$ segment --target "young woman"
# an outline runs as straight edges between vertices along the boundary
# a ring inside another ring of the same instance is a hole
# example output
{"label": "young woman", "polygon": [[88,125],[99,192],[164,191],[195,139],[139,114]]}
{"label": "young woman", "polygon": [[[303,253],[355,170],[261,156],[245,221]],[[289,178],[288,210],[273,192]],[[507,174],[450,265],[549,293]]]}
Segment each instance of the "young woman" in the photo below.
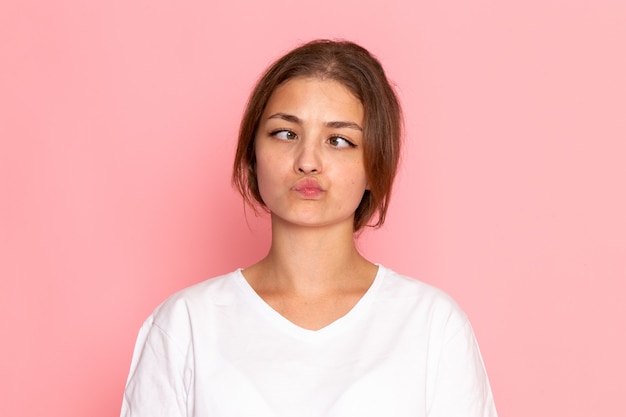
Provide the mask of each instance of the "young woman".
{"label": "young woman", "polygon": [[362,417],[371,416],[487,417],[496,415],[488,381],[469,321],[455,303],[439,290],[366,260],[355,247],[355,234],[367,225],[380,226],[384,220],[399,157],[402,121],[398,101],[378,61],[355,43],[320,40],[296,48],[270,66],[253,91],[242,121],[232,180],[248,203],[271,213],[272,241],[268,255],[254,265],[192,286],[168,298],[146,321],[139,334],[124,397],[122,417],[191,416],[201,417],[270,416]]}

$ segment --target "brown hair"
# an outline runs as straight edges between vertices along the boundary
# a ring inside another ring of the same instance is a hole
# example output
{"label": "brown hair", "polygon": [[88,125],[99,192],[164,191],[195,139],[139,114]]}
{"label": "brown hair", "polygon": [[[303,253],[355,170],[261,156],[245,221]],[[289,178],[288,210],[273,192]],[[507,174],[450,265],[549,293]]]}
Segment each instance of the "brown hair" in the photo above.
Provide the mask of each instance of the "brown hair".
{"label": "brown hair", "polygon": [[[256,162],[254,140],[262,114],[271,95],[277,87],[291,79],[315,77],[339,82],[360,100],[364,109],[363,140],[365,169],[369,186],[355,212],[353,230],[357,231],[365,226],[380,227],[384,222],[399,159],[403,124],[400,105],[379,61],[361,46],[348,41],[314,40],[299,47],[286,54],[271,65],[257,83],[250,96],[241,122],[232,178],[233,183],[245,200],[254,208],[255,202],[264,207],[264,203],[260,195],[256,175]],[[367,224],[377,212],[376,223]]]}

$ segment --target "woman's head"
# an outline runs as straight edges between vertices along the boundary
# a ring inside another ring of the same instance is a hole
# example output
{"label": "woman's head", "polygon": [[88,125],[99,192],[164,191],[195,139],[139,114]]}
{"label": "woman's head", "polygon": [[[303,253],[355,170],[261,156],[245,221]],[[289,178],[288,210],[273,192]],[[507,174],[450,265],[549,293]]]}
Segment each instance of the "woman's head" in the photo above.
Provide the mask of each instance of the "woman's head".
{"label": "woman's head", "polygon": [[379,62],[365,49],[353,43],[345,41],[316,40],[296,48],[272,64],[257,83],[251,94],[241,123],[233,173],[233,182],[247,202],[253,206],[257,203],[264,206],[258,187],[256,172],[256,161],[254,141],[261,116],[269,99],[277,87],[294,78],[317,78],[323,80],[331,80],[341,83],[362,103],[364,111],[363,132],[364,137],[363,146],[364,163],[368,182],[368,187],[355,213],[353,229],[357,231],[367,225],[376,214],[378,216],[371,226],[377,227],[383,224],[399,159],[402,128],[401,110],[396,96]]}

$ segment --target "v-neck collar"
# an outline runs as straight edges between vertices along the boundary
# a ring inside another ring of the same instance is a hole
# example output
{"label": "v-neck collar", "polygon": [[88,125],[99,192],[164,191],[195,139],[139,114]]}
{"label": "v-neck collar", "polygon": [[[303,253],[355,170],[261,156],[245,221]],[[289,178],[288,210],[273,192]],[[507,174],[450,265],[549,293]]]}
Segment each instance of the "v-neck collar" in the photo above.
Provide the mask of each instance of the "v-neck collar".
{"label": "v-neck collar", "polygon": [[339,333],[362,315],[370,307],[383,280],[386,270],[382,265],[377,264],[378,270],[371,285],[365,293],[349,311],[343,316],[320,329],[316,330],[307,329],[297,325],[286,318],[274,309],[261,298],[251,286],[243,275],[241,268],[235,271],[234,278],[236,282],[247,302],[266,320],[283,331],[299,339],[311,342],[326,340],[333,335]]}

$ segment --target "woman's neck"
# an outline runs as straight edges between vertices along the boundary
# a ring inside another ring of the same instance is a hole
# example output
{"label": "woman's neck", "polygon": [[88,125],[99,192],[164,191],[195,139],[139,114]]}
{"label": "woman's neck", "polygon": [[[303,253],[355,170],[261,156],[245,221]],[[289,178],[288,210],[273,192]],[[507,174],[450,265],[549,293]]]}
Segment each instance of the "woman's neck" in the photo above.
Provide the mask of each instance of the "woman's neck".
{"label": "woman's neck", "polygon": [[251,286],[266,303],[288,320],[301,327],[312,330],[318,330],[328,325],[349,312],[369,289],[376,275],[377,267],[365,259],[356,249],[351,223],[334,225],[330,227],[302,227],[283,223],[273,218],[272,227],[272,244],[268,255],[259,262],[243,271],[244,276]]}
{"label": "woman's neck", "polygon": [[364,258],[356,248],[351,224],[340,224],[329,227],[304,227],[281,223],[275,219],[272,223],[272,244],[268,255],[261,261],[246,270],[246,276],[257,291],[318,297],[339,292],[367,290],[375,275],[377,267]]}

